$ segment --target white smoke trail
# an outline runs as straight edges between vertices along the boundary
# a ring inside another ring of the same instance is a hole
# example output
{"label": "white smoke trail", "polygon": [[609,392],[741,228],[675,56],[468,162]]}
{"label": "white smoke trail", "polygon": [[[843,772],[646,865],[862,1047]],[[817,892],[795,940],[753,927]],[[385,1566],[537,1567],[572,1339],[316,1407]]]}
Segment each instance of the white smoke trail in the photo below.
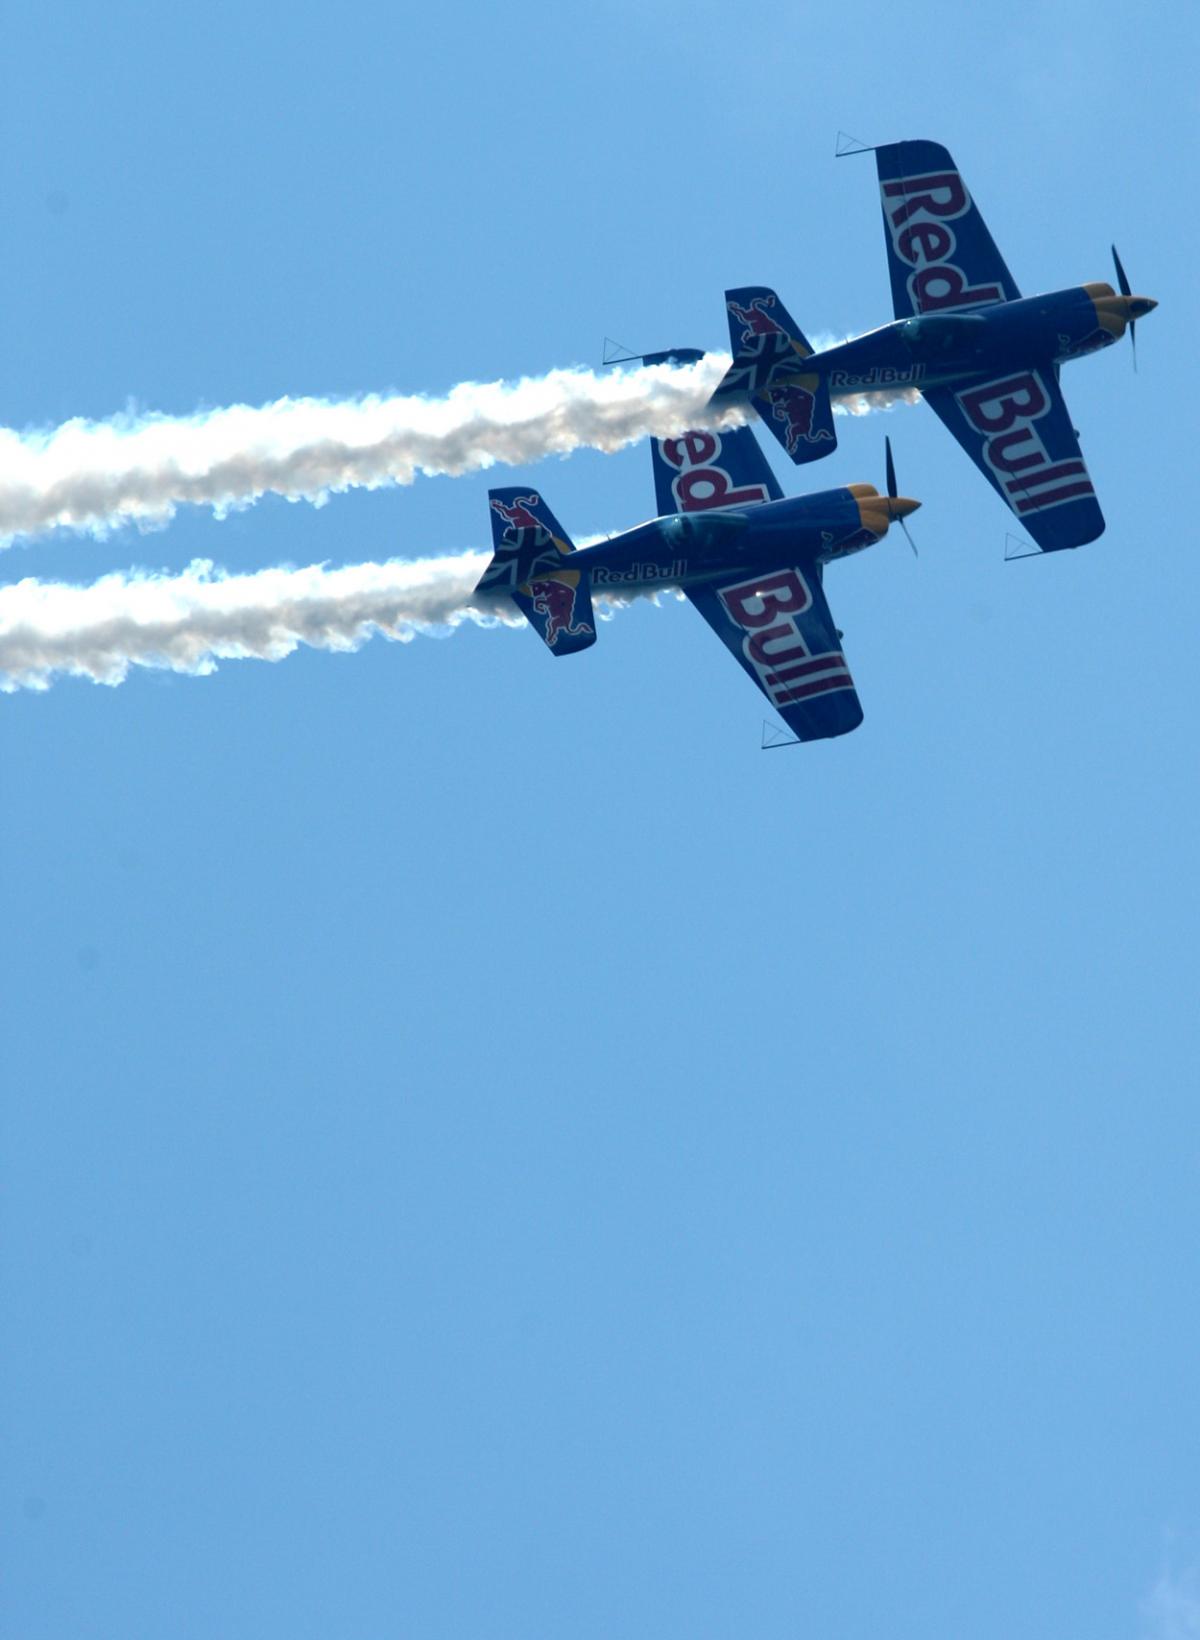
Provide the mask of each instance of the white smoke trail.
{"label": "white smoke trail", "polygon": [[[211,673],[220,659],[281,660],[302,644],[319,649],[351,652],[376,633],[404,643],[421,633],[446,632],[464,623],[520,625],[522,619],[509,602],[473,593],[490,555],[483,551],[420,560],[372,562],[336,569],[318,565],[229,576],[198,560],[181,574],[116,573],[85,586],[28,579],[0,588],[0,692],[47,688],[57,676],[79,676],[112,686],[121,683],[135,666],[197,675]],[[630,599],[606,596],[601,613]],[[590,537],[577,543],[587,546],[604,537]]]}
{"label": "white smoke trail", "polygon": [[[381,394],[343,401],[286,398],[258,408],[239,405],[183,417],[132,413],[104,421],[73,420],[47,432],[0,429],[0,544],[62,526],[102,534],[126,523],[150,527],[166,522],[180,503],[207,504],[221,512],[247,505],[268,493],[320,503],[333,491],[411,482],[417,473],[456,475],[502,463],[522,464],[585,447],[611,452],[650,434],[669,435],[697,425],[737,425],[746,415],[735,408],[715,416],[705,410],[711,391],[729,364],[729,355],[713,354],[688,367],[657,366],[600,374],[585,370],[560,370],[514,383],[461,384],[443,398]],[[863,394],[837,407],[859,414],[911,395]]]}
{"label": "white smoke trail", "polygon": [[0,431],[0,538],[27,535],[60,526],[103,532],[124,523],[161,524],[184,502],[208,504],[221,511],[245,505],[268,493],[319,502],[335,491],[410,483],[417,473],[457,475],[501,462],[519,465],[586,446],[611,452],[651,432],[679,432],[698,419],[722,371],[720,358],[682,368],[659,366],[605,374],[565,369],[515,383],[461,384],[443,398],[378,394],[344,401],[286,398],[258,408],[240,405],[179,418],[154,414],[121,416],[104,422],[71,421],[50,432]]}

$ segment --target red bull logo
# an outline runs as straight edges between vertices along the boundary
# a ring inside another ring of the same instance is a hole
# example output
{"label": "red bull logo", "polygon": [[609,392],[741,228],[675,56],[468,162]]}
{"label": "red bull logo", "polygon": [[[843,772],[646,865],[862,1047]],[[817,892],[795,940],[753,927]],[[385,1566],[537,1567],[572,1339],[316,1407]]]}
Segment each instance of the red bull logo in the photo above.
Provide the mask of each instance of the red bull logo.
{"label": "red bull logo", "polygon": [[768,313],[767,309],[775,306],[775,296],[770,295],[753,298],[748,308],[735,301],[727,302],[728,310],[744,327],[740,343],[747,344],[758,338],[776,335],[786,336],[786,330]]}
{"label": "red bull logo", "polygon": [[816,410],[816,394],[802,386],[790,385],[767,389],[765,396],[770,404],[772,419],[782,424],[782,438],[789,454],[794,454],[801,444],[833,440],[834,436],[830,429],[813,426]]}
{"label": "red bull logo", "polygon": [[961,308],[1004,299],[1004,289],[995,283],[971,287],[967,274],[955,261],[957,241],[951,222],[965,217],[974,205],[958,172],[945,172],[895,179],[881,183],[883,210],[895,256],[913,270],[906,282],[916,314]]}
{"label": "red bull logo", "polygon": [[914,364],[903,368],[892,366],[874,366],[859,372],[850,372],[843,370],[833,370],[828,373],[829,388],[836,393],[880,390],[917,385],[926,378],[927,370],[925,364]]}
{"label": "red bull logo", "polygon": [[511,504],[498,499],[491,499],[490,506],[506,523],[513,530],[532,530],[545,532],[545,527],[530,509],[540,506],[540,498],[536,493],[521,497],[515,497]]}
{"label": "red bull logo", "polygon": [[587,623],[574,621],[578,579],[577,574],[573,579],[545,578],[530,582],[527,589],[534,610],[546,618],[544,640],[549,647],[554,647],[559,637],[564,635],[570,637],[593,634],[593,627]]}

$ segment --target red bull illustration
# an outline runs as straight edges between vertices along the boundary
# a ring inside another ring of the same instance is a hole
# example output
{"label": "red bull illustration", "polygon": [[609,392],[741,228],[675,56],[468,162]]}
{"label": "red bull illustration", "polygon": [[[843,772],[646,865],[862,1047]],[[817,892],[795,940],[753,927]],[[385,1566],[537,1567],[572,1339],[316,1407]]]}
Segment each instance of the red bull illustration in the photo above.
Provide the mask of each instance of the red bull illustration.
{"label": "red bull illustration", "polygon": [[[801,444],[811,441],[834,441],[833,429],[814,426],[817,404],[815,392],[809,387],[798,385],[770,388],[764,396],[770,405],[772,418],[782,424],[781,439],[788,453],[794,456]],[[814,376],[811,380],[814,389],[819,379]]]}
{"label": "red bull illustration", "polygon": [[596,634],[592,619],[590,577],[577,570],[575,548],[543,498],[538,493],[509,488],[489,491],[489,502],[494,554],[477,587],[481,592],[510,598],[556,656],[575,653],[595,642]]}
{"label": "red bull illustration", "polygon": [[795,462],[800,463],[828,455],[836,446],[828,377],[808,370],[811,346],[776,293],[764,287],[747,286],[725,292],[733,361],[713,395],[713,401],[748,399],[771,432]]}
{"label": "red bull illustration", "polygon": [[530,530],[549,535],[545,526],[530,509],[540,506],[540,498],[536,493],[521,497],[515,497],[511,503],[493,498],[490,504],[493,510],[498,513],[512,530]]}
{"label": "red bull illustration", "polygon": [[579,576],[576,572],[572,577],[547,577],[530,582],[526,589],[534,610],[545,617],[544,642],[553,649],[561,636],[576,637],[594,633],[594,628],[586,622],[574,623]]}
{"label": "red bull illustration", "polygon": [[776,305],[777,298],[772,294],[754,297],[746,307],[731,299],[727,301],[728,312],[744,327],[741,338],[742,344],[750,344],[755,338],[777,335],[787,335],[786,330],[766,310]]}

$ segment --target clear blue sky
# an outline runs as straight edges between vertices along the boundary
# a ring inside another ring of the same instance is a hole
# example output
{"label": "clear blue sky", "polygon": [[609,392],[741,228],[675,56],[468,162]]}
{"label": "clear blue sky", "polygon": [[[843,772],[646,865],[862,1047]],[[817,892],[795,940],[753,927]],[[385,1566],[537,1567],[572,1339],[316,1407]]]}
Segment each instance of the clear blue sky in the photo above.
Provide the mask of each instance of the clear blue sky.
{"label": "clear blue sky", "polygon": [[[948,144],[1024,290],[1110,277],[1109,240],[1160,310],[1141,327],[1141,375],[1117,349],[1063,376],[1109,529],[1077,554],[1006,566],[1002,507],[924,406],[847,424],[819,482],[881,481],[885,429],[918,515],[919,563],[896,541],[834,568],[826,583],[868,716],[847,740],[762,756],[759,700],[688,607],[636,608],[606,625],[594,650],[560,665],[528,633],[496,631],[224,666],[203,680],[143,672],[115,691],[79,682],[0,700],[3,1079],[3,1630],[15,1640],[693,1640],[1180,1639],[1200,1632],[1200,1369],[1196,983],[1195,7],[767,5],[442,6],[10,0],[0,81],[4,231],[0,421],[18,427],[140,406],[174,412],[289,393],[428,390],[597,358],[605,331],[635,346],[723,345],[722,288],[773,283],[809,331],[848,333],[891,317],[872,162],[833,159],[835,131]],[[484,544],[487,476],[301,505],[271,500],[223,522],[192,509],[161,533],[46,539],[3,556],[0,574],[90,579],[112,568],[336,563]],[[644,447],[524,470],[578,534],[630,524],[652,511],[649,455]]]}

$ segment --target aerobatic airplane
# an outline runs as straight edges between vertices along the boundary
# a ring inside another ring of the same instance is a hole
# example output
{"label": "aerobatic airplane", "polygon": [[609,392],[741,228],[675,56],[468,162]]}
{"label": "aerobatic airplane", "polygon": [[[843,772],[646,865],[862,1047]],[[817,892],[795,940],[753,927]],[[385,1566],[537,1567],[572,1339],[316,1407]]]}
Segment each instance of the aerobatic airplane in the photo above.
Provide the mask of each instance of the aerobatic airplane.
{"label": "aerobatic airplane", "polygon": [[762,286],[725,292],[734,361],[713,400],[749,400],[795,463],[822,458],[836,447],[830,397],[917,388],[1043,551],[1080,546],[1102,534],[1104,521],[1059,384],[1059,366],[1135,334],[1136,322],[1158,304],[1133,293],[1114,246],[1119,293],[1103,281],[1023,299],[947,149],[931,141],[909,141],[875,148],[896,322],[815,353],[774,291]]}
{"label": "aerobatic airplane", "polygon": [[[892,454],[887,446],[887,496],[865,483],[786,499],[750,427],[725,432],[693,431],[651,445],[659,517],[592,547],[576,550],[540,494],[526,486],[488,491],[495,553],[477,589],[508,594],[554,655],[569,655],[588,647],[597,640],[592,591],[630,594],[677,586],[710,625],[800,741],[830,738],[856,729],[863,715],[822,587],[823,565],[880,541],[891,523],[912,513],[920,503],[897,495]],[[643,363],[689,363],[704,357],[698,349],[679,349],[643,357]]]}

